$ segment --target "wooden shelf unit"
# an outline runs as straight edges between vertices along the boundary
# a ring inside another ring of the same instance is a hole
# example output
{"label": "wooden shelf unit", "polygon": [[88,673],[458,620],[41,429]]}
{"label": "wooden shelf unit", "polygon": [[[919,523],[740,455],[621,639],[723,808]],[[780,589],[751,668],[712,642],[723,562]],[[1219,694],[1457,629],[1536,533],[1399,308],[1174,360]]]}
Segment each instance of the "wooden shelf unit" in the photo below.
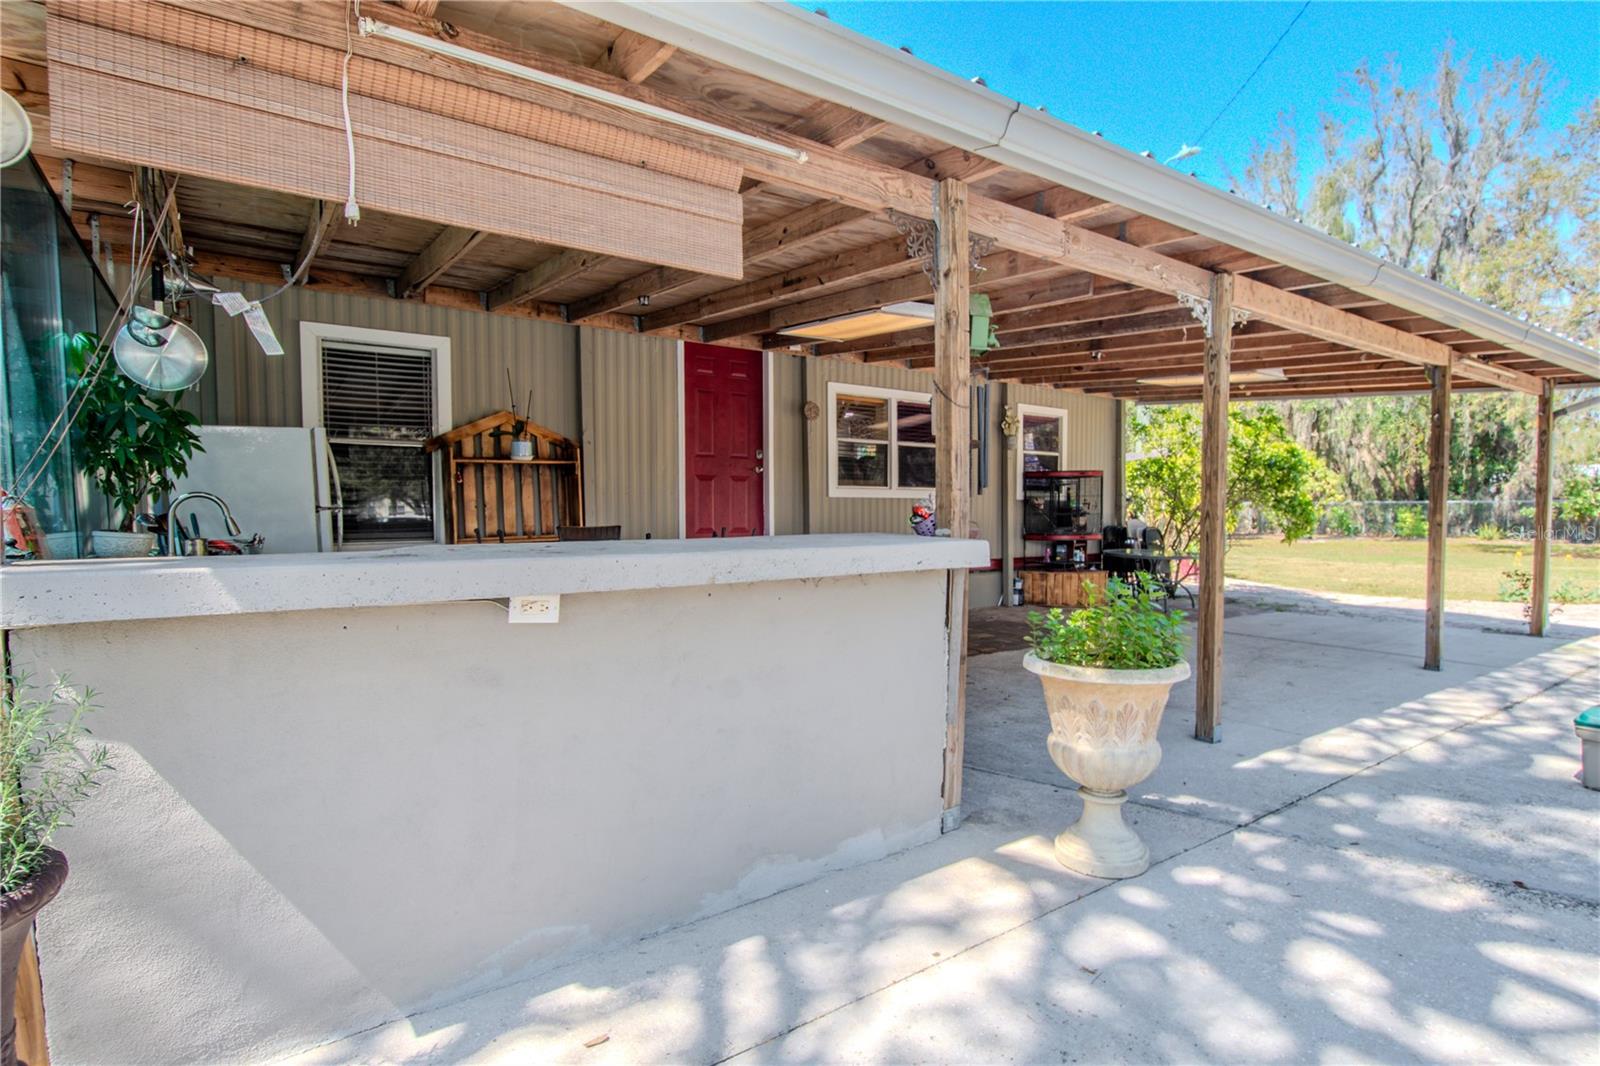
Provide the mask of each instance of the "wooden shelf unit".
{"label": "wooden shelf unit", "polygon": [[[584,525],[581,449],[576,442],[504,410],[443,433],[427,442],[426,451],[442,450],[447,543],[520,543],[558,540],[558,527]],[[528,439],[533,445],[532,459],[511,458],[511,441]]]}

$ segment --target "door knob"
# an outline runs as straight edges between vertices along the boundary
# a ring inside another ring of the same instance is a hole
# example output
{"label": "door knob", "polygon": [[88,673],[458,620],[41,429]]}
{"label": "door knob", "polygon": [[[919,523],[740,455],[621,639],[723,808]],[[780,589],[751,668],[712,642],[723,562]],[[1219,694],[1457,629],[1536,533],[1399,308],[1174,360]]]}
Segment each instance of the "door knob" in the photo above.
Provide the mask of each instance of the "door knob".
{"label": "door knob", "polygon": [[753,472],[758,473],[764,473],[764,465],[757,465],[752,468]]}

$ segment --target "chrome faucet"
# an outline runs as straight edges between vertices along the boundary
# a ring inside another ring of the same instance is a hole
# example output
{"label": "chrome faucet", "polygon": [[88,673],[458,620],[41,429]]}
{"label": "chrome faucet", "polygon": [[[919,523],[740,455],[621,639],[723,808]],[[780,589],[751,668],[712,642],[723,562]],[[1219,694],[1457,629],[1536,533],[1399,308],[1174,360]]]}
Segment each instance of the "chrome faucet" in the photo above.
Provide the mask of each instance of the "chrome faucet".
{"label": "chrome faucet", "polygon": [[179,542],[184,536],[178,514],[179,507],[192,499],[202,499],[211,501],[218,507],[223,517],[227,531],[233,537],[242,536],[242,530],[233,517],[227,504],[219,497],[211,493],[202,491],[191,491],[182,494],[172,501],[167,510],[167,526],[168,556],[178,556],[182,554],[179,548]]}

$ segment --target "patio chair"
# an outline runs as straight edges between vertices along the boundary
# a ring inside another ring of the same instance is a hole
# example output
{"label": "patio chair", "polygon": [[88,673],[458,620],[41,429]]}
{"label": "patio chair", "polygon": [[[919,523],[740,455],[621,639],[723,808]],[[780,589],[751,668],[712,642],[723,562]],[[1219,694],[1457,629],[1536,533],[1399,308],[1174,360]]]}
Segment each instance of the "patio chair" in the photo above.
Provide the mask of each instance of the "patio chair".
{"label": "patio chair", "polygon": [[[1196,605],[1195,597],[1192,591],[1181,582],[1181,575],[1175,574],[1172,562],[1167,560],[1152,562],[1149,567],[1149,574],[1168,600],[1175,598],[1180,593],[1188,597],[1192,606]],[[1141,534],[1142,547],[1147,550],[1157,552],[1164,552],[1164,538],[1159,528],[1147,527]]]}
{"label": "patio chair", "polygon": [[1129,538],[1127,527],[1122,525],[1107,525],[1102,528],[1101,556],[1103,568],[1109,576],[1125,577],[1134,573],[1138,567],[1129,560],[1103,554],[1108,550],[1121,550],[1127,546]]}

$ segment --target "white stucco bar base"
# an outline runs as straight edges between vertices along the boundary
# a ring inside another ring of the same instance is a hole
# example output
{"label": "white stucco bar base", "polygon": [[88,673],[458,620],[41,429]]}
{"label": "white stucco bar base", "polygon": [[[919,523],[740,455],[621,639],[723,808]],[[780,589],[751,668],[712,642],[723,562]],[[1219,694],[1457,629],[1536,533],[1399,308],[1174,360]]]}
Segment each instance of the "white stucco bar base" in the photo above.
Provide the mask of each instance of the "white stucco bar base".
{"label": "white stucco bar base", "polygon": [[[266,574],[235,577],[251,564],[170,567],[212,576],[210,608],[176,618],[155,564],[62,564],[6,573],[7,601],[34,623],[8,634],[14,665],[41,680],[58,671],[99,692],[96,734],[111,745],[117,770],[60,840],[73,872],[38,928],[53,1062],[247,1061],[299,1049],[533,974],[569,956],[711,913],[937,836],[945,727],[946,567],[982,564],[988,546],[892,537],[818,537],[700,544],[588,545],[303,560],[277,571],[324,567],[321,586],[279,589],[286,609],[260,609]],[[557,624],[510,624],[499,596],[564,592]],[[103,570],[105,598],[47,600],[49,572],[78,576]],[[393,606],[286,608],[324,601],[351,573],[385,588],[339,587],[364,603],[390,596]],[[433,578],[440,556],[457,564],[469,602],[443,602]],[[114,571],[127,569],[147,600],[125,603]],[[138,620],[101,620],[119,600]],[[642,583],[616,588],[618,560]]]}

